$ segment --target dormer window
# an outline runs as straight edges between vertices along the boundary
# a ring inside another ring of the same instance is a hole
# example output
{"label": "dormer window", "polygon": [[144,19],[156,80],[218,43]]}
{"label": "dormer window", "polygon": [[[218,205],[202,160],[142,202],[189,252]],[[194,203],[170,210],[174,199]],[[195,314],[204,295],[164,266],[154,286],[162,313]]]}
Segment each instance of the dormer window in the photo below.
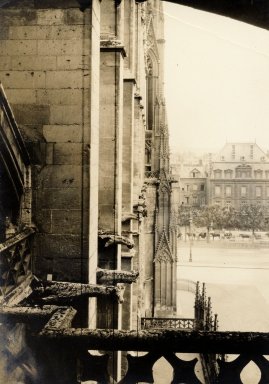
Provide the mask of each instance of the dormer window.
{"label": "dormer window", "polygon": [[191,177],[194,178],[195,178],[199,177],[200,173],[200,171],[199,170],[195,168],[196,169],[193,169],[190,173]]}

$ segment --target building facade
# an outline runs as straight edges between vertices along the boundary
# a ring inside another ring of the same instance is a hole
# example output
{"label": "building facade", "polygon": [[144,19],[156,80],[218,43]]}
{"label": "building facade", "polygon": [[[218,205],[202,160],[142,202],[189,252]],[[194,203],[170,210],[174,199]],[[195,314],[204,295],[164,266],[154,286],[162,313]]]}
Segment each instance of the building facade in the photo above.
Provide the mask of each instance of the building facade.
{"label": "building facade", "polygon": [[223,207],[228,206],[232,206],[237,209],[244,205],[254,204],[262,206],[267,216],[269,207],[269,159],[267,154],[255,143],[227,143],[219,153],[212,157],[212,161],[209,165],[210,172],[209,179],[209,196],[208,200],[210,204],[218,204]]}
{"label": "building facade", "polygon": [[233,207],[237,210],[244,205],[259,205],[263,207],[266,216],[269,216],[269,156],[255,143],[226,143],[222,150],[215,154],[211,153],[199,161],[184,161],[184,157],[172,167],[172,173],[178,176],[179,183],[175,186],[176,196],[174,205],[178,207],[183,207],[200,208],[204,205],[212,205],[216,204],[222,207]]}

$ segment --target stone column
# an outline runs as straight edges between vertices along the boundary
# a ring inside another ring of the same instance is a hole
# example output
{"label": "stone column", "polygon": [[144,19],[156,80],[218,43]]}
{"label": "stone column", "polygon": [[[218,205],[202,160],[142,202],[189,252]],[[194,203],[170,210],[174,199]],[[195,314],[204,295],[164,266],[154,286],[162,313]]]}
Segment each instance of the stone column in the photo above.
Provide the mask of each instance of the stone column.
{"label": "stone column", "polygon": [[[122,229],[122,169],[123,133],[123,77],[125,50],[123,44],[123,24],[124,1],[118,6],[115,1],[105,0],[101,4],[101,26],[100,81],[100,126],[99,130],[100,138],[99,142],[100,146],[99,157],[100,164],[99,171],[99,228],[110,232],[116,235],[121,235]],[[99,266],[112,268],[121,269],[121,245],[118,245],[103,249],[99,255]],[[100,314],[102,322],[106,318],[107,326],[115,329],[121,329],[122,316],[121,311],[121,305],[102,302],[101,304],[105,313]],[[119,351],[113,358],[115,377],[118,380],[120,376],[120,365],[121,357]]]}

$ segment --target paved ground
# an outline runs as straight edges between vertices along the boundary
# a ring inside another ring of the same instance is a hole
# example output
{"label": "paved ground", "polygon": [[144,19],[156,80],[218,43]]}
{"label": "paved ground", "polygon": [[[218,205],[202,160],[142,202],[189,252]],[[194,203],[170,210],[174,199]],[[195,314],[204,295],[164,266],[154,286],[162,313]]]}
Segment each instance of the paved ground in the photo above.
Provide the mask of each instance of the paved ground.
{"label": "paved ground", "polygon": [[[179,251],[178,276],[179,279],[187,279],[206,283],[208,295],[211,296],[214,310],[219,314],[220,324],[220,330],[251,330],[268,332],[269,326],[269,249],[236,249],[192,248],[192,262],[189,262],[189,247],[181,247]],[[190,306],[185,298],[186,294],[179,295],[180,312],[185,311],[185,306],[187,314],[189,316]],[[183,297],[180,303],[180,296]]]}
{"label": "paved ground", "polygon": [[[203,246],[199,248],[196,243],[192,248],[192,262],[189,261],[190,255],[190,249],[189,244],[181,244],[179,251],[178,279],[184,279],[196,281],[205,282],[208,296],[211,296],[212,300],[213,311],[219,315],[219,329],[224,330],[255,331],[268,332],[269,328],[269,249],[238,248],[230,249]],[[189,317],[193,316],[193,311],[194,297],[193,293],[180,291],[178,295],[178,311],[180,317]],[[242,371],[241,378],[244,384],[253,384],[259,382],[260,374],[259,370],[253,362]],[[235,356],[230,356],[231,361]]]}

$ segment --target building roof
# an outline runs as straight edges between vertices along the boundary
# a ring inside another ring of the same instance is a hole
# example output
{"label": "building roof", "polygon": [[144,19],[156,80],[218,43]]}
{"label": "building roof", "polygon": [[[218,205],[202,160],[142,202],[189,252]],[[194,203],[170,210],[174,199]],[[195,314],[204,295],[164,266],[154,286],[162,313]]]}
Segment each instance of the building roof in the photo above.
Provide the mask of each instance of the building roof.
{"label": "building roof", "polygon": [[[202,165],[193,164],[189,164],[187,165],[183,164],[181,167],[180,172],[180,178],[205,178],[206,176],[205,167]],[[195,177],[193,177],[193,173],[195,173]]]}
{"label": "building roof", "polygon": [[244,161],[251,162],[265,162],[269,161],[268,155],[254,142],[242,143],[235,143],[226,143],[222,149],[212,157],[213,162],[240,162]]}

